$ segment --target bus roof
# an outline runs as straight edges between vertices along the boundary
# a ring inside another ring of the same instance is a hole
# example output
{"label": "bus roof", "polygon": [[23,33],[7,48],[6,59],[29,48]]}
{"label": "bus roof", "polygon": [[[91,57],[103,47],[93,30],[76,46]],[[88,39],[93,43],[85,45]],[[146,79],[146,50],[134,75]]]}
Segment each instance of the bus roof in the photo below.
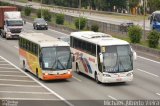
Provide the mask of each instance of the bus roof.
{"label": "bus roof", "polygon": [[157,11],[152,12],[155,14],[160,14],[160,11],[157,10]]}
{"label": "bus roof", "polygon": [[62,41],[58,39],[47,35],[42,33],[23,33],[19,35],[21,36],[19,37],[21,37],[35,43],[39,45],[41,46],[39,47],[44,47],[59,46],[68,46],[70,45],[66,42]]}
{"label": "bus roof", "polygon": [[88,42],[102,46],[113,45],[123,45],[130,44],[126,41],[122,40],[112,37],[111,35],[99,32],[87,31],[81,31],[79,32],[72,32],[71,35],[72,36],[76,38],[81,39],[85,41],[89,41]]}

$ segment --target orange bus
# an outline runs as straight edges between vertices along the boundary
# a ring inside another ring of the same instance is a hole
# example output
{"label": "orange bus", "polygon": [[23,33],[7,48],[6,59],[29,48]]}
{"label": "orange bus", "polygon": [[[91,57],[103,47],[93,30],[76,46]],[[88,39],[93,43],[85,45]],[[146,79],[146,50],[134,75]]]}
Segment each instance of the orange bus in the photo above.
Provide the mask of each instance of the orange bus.
{"label": "orange bus", "polygon": [[27,70],[36,75],[39,79],[46,80],[65,79],[71,78],[72,76],[72,72],[71,74],[72,69],[72,65],[71,52],[69,44],[65,42],[52,37],[41,33],[24,33],[20,35],[19,42],[19,49],[20,63],[22,67],[23,65],[23,70]]}

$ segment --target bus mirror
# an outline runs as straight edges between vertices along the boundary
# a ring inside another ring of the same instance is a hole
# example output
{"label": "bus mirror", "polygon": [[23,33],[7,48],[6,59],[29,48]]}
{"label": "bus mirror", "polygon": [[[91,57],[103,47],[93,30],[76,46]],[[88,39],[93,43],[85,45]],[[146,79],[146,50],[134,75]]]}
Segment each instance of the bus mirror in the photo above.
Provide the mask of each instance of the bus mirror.
{"label": "bus mirror", "polygon": [[103,54],[101,53],[99,53],[100,61],[100,63],[103,63]]}
{"label": "bus mirror", "polygon": [[148,20],[152,19],[151,18],[151,16],[148,16]]}
{"label": "bus mirror", "polygon": [[136,60],[137,59],[137,55],[135,51],[133,49],[132,53],[133,51],[133,59]]}
{"label": "bus mirror", "polygon": [[71,53],[72,57],[72,62],[76,61],[75,60],[75,57],[73,53]]}

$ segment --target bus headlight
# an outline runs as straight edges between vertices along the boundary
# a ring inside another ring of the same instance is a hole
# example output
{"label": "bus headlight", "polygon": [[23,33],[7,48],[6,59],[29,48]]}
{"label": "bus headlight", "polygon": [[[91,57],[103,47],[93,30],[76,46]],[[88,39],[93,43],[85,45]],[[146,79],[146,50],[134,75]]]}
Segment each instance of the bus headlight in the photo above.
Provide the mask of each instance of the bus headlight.
{"label": "bus headlight", "polygon": [[104,77],[111,77],[111,75],[107,74],[103,74]]}
{"label": "bus headlight", "polygon": [[48,75],[48,73],[45,73],[45,75]]}
{"label": "bus headlight", "polygon": [[69,71],[66,73],[71,74],[71,72]]}
{"label": "bus headlight", "polygon": [[129,73],[125,76],[131,76],[132,74],[133,73]]}

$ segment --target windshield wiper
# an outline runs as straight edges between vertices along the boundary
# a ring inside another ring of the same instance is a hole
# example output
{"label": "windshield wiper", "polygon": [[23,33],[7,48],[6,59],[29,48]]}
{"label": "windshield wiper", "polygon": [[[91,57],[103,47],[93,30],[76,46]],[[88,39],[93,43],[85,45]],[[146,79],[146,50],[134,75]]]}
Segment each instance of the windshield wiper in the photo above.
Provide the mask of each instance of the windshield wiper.
{"label": "windshield wiper", "polygon": [[64,69],[66,69],[60,61],[61,60],[57,59],[60,64],[63,68]]}

